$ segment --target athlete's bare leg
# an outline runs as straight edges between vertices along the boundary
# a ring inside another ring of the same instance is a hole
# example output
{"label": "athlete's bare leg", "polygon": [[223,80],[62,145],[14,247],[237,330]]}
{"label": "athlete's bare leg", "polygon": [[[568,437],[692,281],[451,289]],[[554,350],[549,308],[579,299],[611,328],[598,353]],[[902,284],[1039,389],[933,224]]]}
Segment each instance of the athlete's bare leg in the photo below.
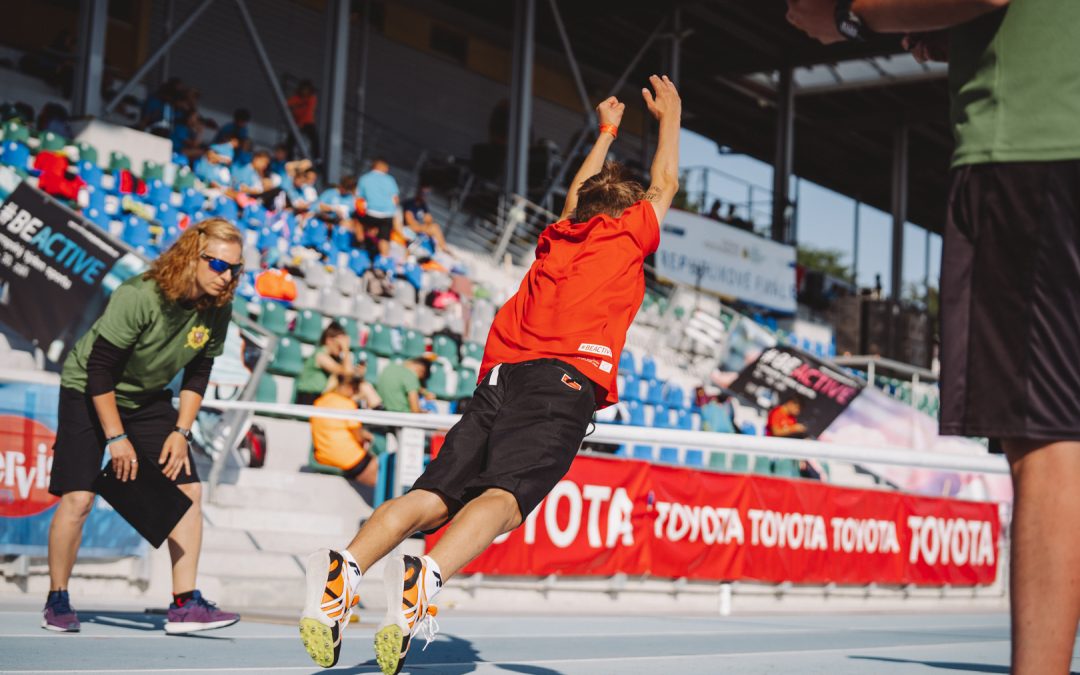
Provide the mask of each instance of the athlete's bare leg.
{"label": "athlete's bare leg", "polygon": [[498,536],[515,528],[523,521],[517,501],[512,494],[502,489],[492,488],[468,503],[455,517],[448,529],[428,555],[438,564],[444,582],[453,576],[470,561],[484,551]]}
{"label": "athlete's bare leg", "polygon": [[376,509],[372,516],[361,528],[347,548],[356,561],[362,573],[366,572],[373,564],[384,557],[408,537],[418,531],[430,530],[446,522],[449,512],[446,505],[437,494],[423,490],[414,490],[402,496],[386,502]]}

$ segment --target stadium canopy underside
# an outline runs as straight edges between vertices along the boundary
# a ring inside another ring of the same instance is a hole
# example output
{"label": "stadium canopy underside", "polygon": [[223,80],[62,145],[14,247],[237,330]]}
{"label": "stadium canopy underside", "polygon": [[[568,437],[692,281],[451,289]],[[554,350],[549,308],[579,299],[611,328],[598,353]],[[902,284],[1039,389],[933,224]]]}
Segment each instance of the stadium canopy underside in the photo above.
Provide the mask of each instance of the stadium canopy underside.
{"label": "stadium canopy underside", "polygon": [[[778,74],[792,68],[793,126],[792,169],[796,175],[890,213],[907,208],[898,215],[933,232],[942,231],[948,166],[952,143],[948,125],[948,99],[944,66],[921,67],[902,50],[899,37],[885,37],[871,42],[821,46],[787,24],[785,0],[706,0],[650,3],[591,0],[587,2],[556,2],[590,95],[595,95],[616,80],[651,35],[655,51],[638,62],[621,93],[628,97],[659,63],[677,74],[684,101],[684,126],[717,142],[722,147],[777,165],[778,106],[784,102]],[[563,44],[548,0],[535,0],[535,40],[537,53],[564,54]],[[514,35],[516,3],[489,0],[452,4],[485,23],[494,23]],[[894,204],[898,148],[906,144],[906,204]]]}

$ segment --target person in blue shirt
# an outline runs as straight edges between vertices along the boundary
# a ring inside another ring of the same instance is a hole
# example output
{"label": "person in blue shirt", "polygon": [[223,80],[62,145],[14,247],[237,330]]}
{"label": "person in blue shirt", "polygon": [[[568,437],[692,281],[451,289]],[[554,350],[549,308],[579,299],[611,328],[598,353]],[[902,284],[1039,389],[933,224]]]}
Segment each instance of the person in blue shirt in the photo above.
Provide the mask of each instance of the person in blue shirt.
{"label": "person in blue shirt", "polygon": [[301,160],[298,162],[292,163],[289,170],[289,175],[283,183],[283,187],[289,202],[289,206],[298,214],[306,213],[318,202],[319,196],[315,186],[317,179],[317,172],[310,166],[310,160]]}
{"label": "person in blue shirt", "polygon": [[326,189],[318,197],[319,210],[321,218],[330,222],[340,222],[344,224],[350,224],[355,208],[357,177],[350,175],[343,177],[337,186]]}
{"label": "person in blue shirt", "polygon": [[251,195],[263,195],[279,187],[279,178],[269,172],[270,154],[264,150],[260,150],[254,153],[250,162],[233,171],[232,180],[232,186],[236,191]]}
{"label": "person in blue shirt", "polygon": [[182,121],[174,126],[171,135],[173,146],[173,152],[189,158],[196,156],[200,150],[199,140],[203,129],[202,121],[197,111],[189,111]]}
{"label": "person in blue shirt", "polygon": [[195,176],[210,187],[220,189],[228,189],[231,184],[231,178],[230,165],[234,156],[234,148],[232,143],[221,143],[209,147],[205,155],[196,162],[194,169]]}
{"label": "person in blue shirt", "polygon": [[372,256],[378,255],[389,256],[390,250],[390,238],[395,226],[394,220],[399,203],[399,189],[396,181],[389,173],[389,164],[384,158],[377,157],[372,160],[372,169],[360,178],[358,185],[358,196],[364,200],[365,211],[361,219],[369,250]]}
{"label": "person in blue shirt", "polygon": [[245,108],[239,108],[234,111],[233,120],[221,127],[215,136],[214,143],[220,143],[225,142],[234,135],[242,141],[248,140],[250,136],[249,124],[251,119],[251,112]]}
{"label": "person in blue shirt", "polygon": [[722,394],[710,399],[701,409],[702,430],[723,433],[738,433],[735,426],[733,406],[728,397]]}

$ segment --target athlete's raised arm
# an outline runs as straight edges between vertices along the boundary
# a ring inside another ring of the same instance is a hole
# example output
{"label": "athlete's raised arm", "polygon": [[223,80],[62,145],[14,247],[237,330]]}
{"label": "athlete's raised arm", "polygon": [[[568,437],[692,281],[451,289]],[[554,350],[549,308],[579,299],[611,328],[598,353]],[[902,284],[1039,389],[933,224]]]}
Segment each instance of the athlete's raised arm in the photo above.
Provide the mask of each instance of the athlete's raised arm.
{"label": "athlete's raised arm", "polygon": [[678,189],[678,169],[679,135],[681,120],[681,99],[674,85],[666,75],[661,77],[653,75],[649,78],[655,94],[644,88],[642,94],[649,111],[659,122],[658,142],[651,169],[651,183],[644,197],[653,206],[658,222],[662,222]]}
{"label": "athlete's raised arm", "polygon": [[604,100],[597,106],[596,111],[600,127],[600,132],[598,138],[573,179],[568,190],[565,204],[561,214],[560,220],[570,217],[576,207],[578,199],[578,191],[584,182],[599,172],[603,166],[611,145],[614,140],[626,106],[613,96]]}

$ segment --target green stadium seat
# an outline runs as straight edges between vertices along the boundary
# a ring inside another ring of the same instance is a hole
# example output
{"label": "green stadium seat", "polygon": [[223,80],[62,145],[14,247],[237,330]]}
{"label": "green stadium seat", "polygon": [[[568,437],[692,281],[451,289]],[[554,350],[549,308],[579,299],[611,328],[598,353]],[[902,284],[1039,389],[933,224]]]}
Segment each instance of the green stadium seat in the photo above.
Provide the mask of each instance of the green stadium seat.
{"label": "green stadium seat", "polygon": [[129,157],[125,154],[117,151],[110,152],[110,158],[108,168],[107,166],[108,171],[113,172],[123,170],[131,170],[131,162]]}
{"label": "green stadium seat", "polygon": [[360,344],[359,326],[356,319],[348,316],[340,316],[333,318],[337,323],[342,326],[349,338],[351,346]]}
{"label": "green stadium seat", "polygon": [[277,403],[277,389],[275,379],[269,374],[265,374],[258,380],[255,399],[260,403]]}
{"label": "green stadium seat", "polygon": [[780,477],[795,478],[800,477],[799,466],[798,460],[792,459],[776,459],[773,464],[773,474]]}
{"label": "green stadium seat", "polygon": [[457,343],[452,339],[445,335],[437,335],[432,338],[432,350],[438,357],[446,359],[454,369],[459,365],[459,352]]}
{"label": "green stadium seat", "polygon": [[56,152],[62,151],[66,147],[68,143],[67,139],[51,131],[46,131],[40,138],[41,142],[39,150],[43,151]]}
{"label": "green stadium seat", "polygon": [[238,314],[246,318],[250,318],[250,312],[248,304],[248,300],[238,295],[235,295],[233,301],[232,306],[234,314]]}
{"label": "green stadium seat", "polygon": [[773,463],[772,458],[760,456],[754,456],[753,473],[760,475],[773,475]]}
{"label": "green stadium seat", "polygon": [[5,141],[16,141],[26,144],[30,137],[30,132],[28,128],[16,120],[10,120],[5,123],[3,128]]}
{"label": "green stadium seat", "polygon": [[141,176],[142,180],[148,182],[156,179],[159,180],[164,180],[164,165],[149,160],[143,162],[142,172]]}
{"label": "green stadium seat", "polygon": [[720,470],[727,470],[727,457],[725,453],[713,451],[709,455],[708,464],[709,468]]}
{"label": "green stadium seat", "polygon": [[322,316],[319,312],[309,309],[305,309],[298,312],[292,335],[297,339],[304,343],[313,344],[318,343],[323,330],[322,321]]}
{"label": "green stadium seat", "polygon": [[462,356],[463,360],[474,360],[478,362],[482,361],[484,349],[484,345],[477,342],[465,342],[462,348]]}
{"label": "green stadium seat", "polygon": [[80,161],[89,161],[97,165],[99,159],[99,155],[97,149],[88,143],[84,142],[78,142],[76,146],[78,150]]}
{"label": "green stadium seat", "polygon": [[303,360],[300,342],[287,335],[279,339],[273,359],[269,366],[269,371],[274,374],[292,377],[299,375],[303,367]]}
{"label": "green stadium seat", "polygon": [[749,456],[745,454],[737,453],[732,455],[731,461],[730,472],[745,473],[749,471]]}
{"label": "green stadium seat", "polygon": [[455,392],[449,391],[448,372],[444,364],[440,362],[434,362],[431,366],[430,373],[426,385],[426,389],[434,394],[438,400],[453,400]]}
{"label": "green stadium seat", "polygon": [[402,343],[402,348],[398,355],[404,358],[416,358],[424,355],[426,351],[426,340],[424,336],[417,331],[411,329],[407,329],[403,332]]}
{"label": "green stadium seat", "polygon": [[193,172],[187,167],[180,167],[177,171],[172,186],[173,190],[179,192],[195,186],[196,178]]}
{"label": "green stadium seat", "polygon": [[389,358],[395,354],[393,335],[393,329],[381,323],[373,323],[370,328],[366,348],[375,355]]}
{"label": "green stadium seat", "polygon": [[261,311],[259,317],[258,323],[273,334],[280,336],[288,335],[288,328],[284,306],[274,301],[264,301],[261,306]]}
{"label": "green stadium seat", "polygon": [[477,375],[477,370],[470,368],[463,368],[458,371],[458,382],[456,395],[455,399],[470,398],[475,394]]}
{"label": "green stadium seat", "polygon": [[368,382],[374,383],[379,371],[379,360],[377,355],[363,349],[358,349],[353,352],[357,362],[363,361],[366,365],[365,378]]}

